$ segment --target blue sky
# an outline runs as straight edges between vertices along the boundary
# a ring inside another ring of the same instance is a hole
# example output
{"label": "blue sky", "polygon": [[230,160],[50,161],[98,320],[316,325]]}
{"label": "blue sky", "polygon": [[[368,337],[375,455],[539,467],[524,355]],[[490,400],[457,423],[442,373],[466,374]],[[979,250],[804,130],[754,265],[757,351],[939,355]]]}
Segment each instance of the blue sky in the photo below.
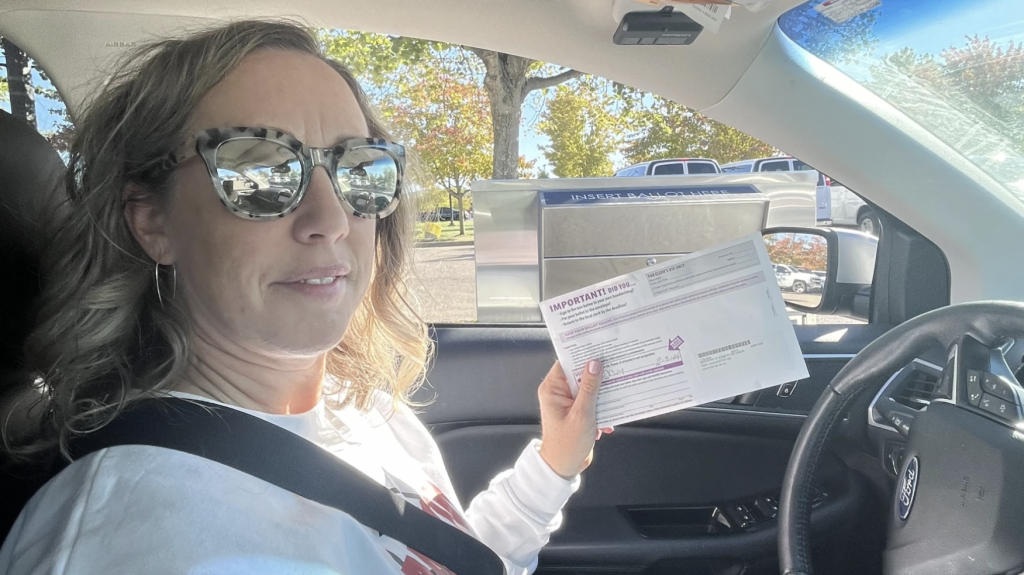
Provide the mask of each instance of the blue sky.
{"label": "blue sky", "polygon": [[919,52],[938,54],[945,48],[963,45],[965,36],[978,34],[983,37],[987,35],[995,39],[1024,38],[1024,1],[1018,0],[882,0],[883,5],[875,9],[879,12],[879,19],[873,30],[881,41],[879,47],[883,53],[908,46]]}
{"label": "blue sky", "polygon": [[[869,54],[864,54],[855,62],[840,63],[838,67],[849,76],[861,82],[869,80],[871,67],[886,55],[907,47],[920,54],[932,54],[938,58],[946,48],[966,46],[968,36],[989,37],[998,44],[1005,45],[1011,41],[1024,42],[1024,0],[881,0],[882,4],[870,11],[876,18],[872,31],[878,41]],[[814,1],[795,8],[780,20],[784,31],[788,30],[787,15],[797,14],[796,24],[807,18],[822,20],[812,8],[820,2]],[[811,42],[833,41],[828,29],[818,26],[823,36],[807,39]],[[805,40],[798,32],[793,38],[799,43]],[[856,30],[855,20],[846,25]],[[835,45],[826,43],[823,47]]]}

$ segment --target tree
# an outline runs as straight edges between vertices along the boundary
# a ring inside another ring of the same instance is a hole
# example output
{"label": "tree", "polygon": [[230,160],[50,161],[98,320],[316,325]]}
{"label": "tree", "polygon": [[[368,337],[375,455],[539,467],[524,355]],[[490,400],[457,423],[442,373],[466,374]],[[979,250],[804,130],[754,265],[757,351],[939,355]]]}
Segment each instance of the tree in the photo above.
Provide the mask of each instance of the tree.
{"label": "tree", "polygon": [[941,77],[943,83],[974,103],[992,119],[1001,125],[999,131],[1007,135],[1024,153],[1024,43],[1009,42],[1005,47],[997,44],[987,37],[983,39],[976,35],[968,38],[968,44],[963,48],[950,47],[942,52]]}
{"label": "tree", "polygon": [[411,38],[364,32],[329,29],[317,29],[316,35],[326,54],[330,57],[344,64],[354,74],[361,79],[365,89],[373,88],[378,98],[393,92],[400,83],[411,77],[404,73],[411,66],[428,64],[440,52],[448,48],[446,44]]}
{"label": "tree", "polygon": [[552,75],[538,74],[546,68],[543,63],[524,57],[471,47],[465,47],[478,57],[485,67],[483,85],[489,98],[493,135],[493,163],[491,179],[514,179],[518,176],[519,131],[522,120],[522,108],[527,96],[534,91],[556,86],[581,75],[580,71],[565,69]]}
{"label": "tree", "polygon": [[[874,90],[912,110],[917,107],[913,102],[923,99],[940,99],[950,119],[931,123],[942,125],[934,129],[947,131],[946,137],[964,138],[963,126],[953,116],[967,116],[972,123],[989,126],[992,132],[1008,138],[1020,153],[1024,153],[1024,44],[1011,41],[1004,45],[976,36],[966,38],[967,44],[962,48],[951,47],[942,51],[938,57],[931,54],[920,54],[907,47],[881,58],[879,64],[871,68],[872,79],[868,85]],[[928,113],[940,113],[937,106],[931,105]]]}
{"label": "tree", "polygon": [[610,111],[612,105],[611,98],[599,79],[589,78],[585,80],[558,86],[554,98],[548,102],[538,126],[538,131],[550,138],[551,144],[542,148],[545,157],[552,167],[553,173],[559,177],[596,177],[612,175],[613,169],[611,157],[620,143],[616,119]]}
{"label": "tree", "polygon": [[776,233],[765,237],[765,242],[769,258],[772,263],[789,265],[810,270],[826,270],[828,257],[828,248],[827,243],[822,237],[809,234],[783,233]]}
{"label": "tree", "polygon": [[[405,73],[413,69],[420,70],[440,64],[450,68],[457,64],[464,72],[473,72],[473,82],[487,92],[493,135],[491,179],[516,179],[518,175],[519,135],[523,104],[530,93],[552,87],[581,75],[578,71],[560,68],[551,71],[552,66],[530,59],[488,50],[371,33],[321,29],[316,32],[328,55],[349,66],[357,76],[372,87],[378,99],[396,92],[402,83],[416,80],[418,75]],[[474,54],[477,62],[470,62],[466,55]]]}
{"label": "tree", "polygon": [[[396,131],[415,151],[427,175],[457,201],[460,214],[464,213],[464,197],[469,192],[468,183],[486,176],[491,166],[490,146],[492,139],[486,97],[476,84],[461,77],[456,69],[430,67],[422,69],[416,83],[402,83],[391,100],[388,114]],[[464,218],[459,217],[460,235],[465,233]]]}
{"label": "tree", "polygon": [[0,46],[3,50],[7,75],[7,94],[10,101],[12,115],[21,118],[35,128],[36,124],[36,117],[34,96],[35,92],[32,85],[30,60],[26,54],[12,42],[6,38],[0,38]]}
{"label": "tree", "polygon": [[629,101],[627,116],[634,129],[628,137],[622,154],[631,163],[670,157],[711,157],[721,163],[775,155],[779,151],[772,146],[735,129],[700,114],[680,104],[659,96],[654,96],[630,89],[620,89],[620,94]]}
{"label": "tree", "polygon": [[535,175],[534,169],[536,165],[536,160],[526,160],[525,156],[520,156],[518,164],[518,179],[533,179]]}

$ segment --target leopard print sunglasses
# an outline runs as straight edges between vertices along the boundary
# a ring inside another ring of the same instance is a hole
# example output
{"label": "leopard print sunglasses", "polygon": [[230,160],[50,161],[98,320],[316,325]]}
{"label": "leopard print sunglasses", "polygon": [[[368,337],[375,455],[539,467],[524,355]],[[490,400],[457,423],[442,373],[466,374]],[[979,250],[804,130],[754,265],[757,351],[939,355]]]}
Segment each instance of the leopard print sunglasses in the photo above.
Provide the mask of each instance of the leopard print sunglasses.
{"label": "leopard print sunglasses", "polygon": [[233,127],[209,129],[196,134],[194,150],[185,149],[172,155],[166,167],[172,169],[196,154],[203,159],[220,200],[227,209],[237,216],[252,220],[271,220],[284,217],[296,209],[305,195],[314,167],[323,166],[327,171],[337,196],[353,210],[353,215],[367,219],[381,219],[394,212],[398,206],[405,161],[404,146],[381,139],[365,138],[348,139],[328,148],[309,148],[288,133],[270,128]]}

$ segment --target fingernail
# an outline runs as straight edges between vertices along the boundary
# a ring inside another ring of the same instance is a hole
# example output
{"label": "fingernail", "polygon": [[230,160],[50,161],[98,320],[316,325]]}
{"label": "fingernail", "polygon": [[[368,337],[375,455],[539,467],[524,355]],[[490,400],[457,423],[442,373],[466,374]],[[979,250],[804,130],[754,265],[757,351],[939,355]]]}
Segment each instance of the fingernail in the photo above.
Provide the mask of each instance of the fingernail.
{"label": "fingernail", "polygon": [[598,360],[592,360],[588,362],[587,370],[590,374],[595,375],[599,374],[601,371],[601,362]]}

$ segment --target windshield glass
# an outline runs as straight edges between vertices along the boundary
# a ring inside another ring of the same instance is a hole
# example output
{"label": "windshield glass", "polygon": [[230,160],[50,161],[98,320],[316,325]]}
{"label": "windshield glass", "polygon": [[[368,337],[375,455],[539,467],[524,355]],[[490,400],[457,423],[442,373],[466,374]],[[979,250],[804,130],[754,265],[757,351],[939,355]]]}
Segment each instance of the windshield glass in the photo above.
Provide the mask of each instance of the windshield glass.
{"label": "windshield glass", "polygon": [[863,6],[868,11],[836,10],[837,2],[810,1],[784,14],[779,23],[783,31],[800,46],[834,66],[901,111],[1010,190],[1019,199],[1024,202],[1024,0],[884,0],[880,3],[847,3]]}

